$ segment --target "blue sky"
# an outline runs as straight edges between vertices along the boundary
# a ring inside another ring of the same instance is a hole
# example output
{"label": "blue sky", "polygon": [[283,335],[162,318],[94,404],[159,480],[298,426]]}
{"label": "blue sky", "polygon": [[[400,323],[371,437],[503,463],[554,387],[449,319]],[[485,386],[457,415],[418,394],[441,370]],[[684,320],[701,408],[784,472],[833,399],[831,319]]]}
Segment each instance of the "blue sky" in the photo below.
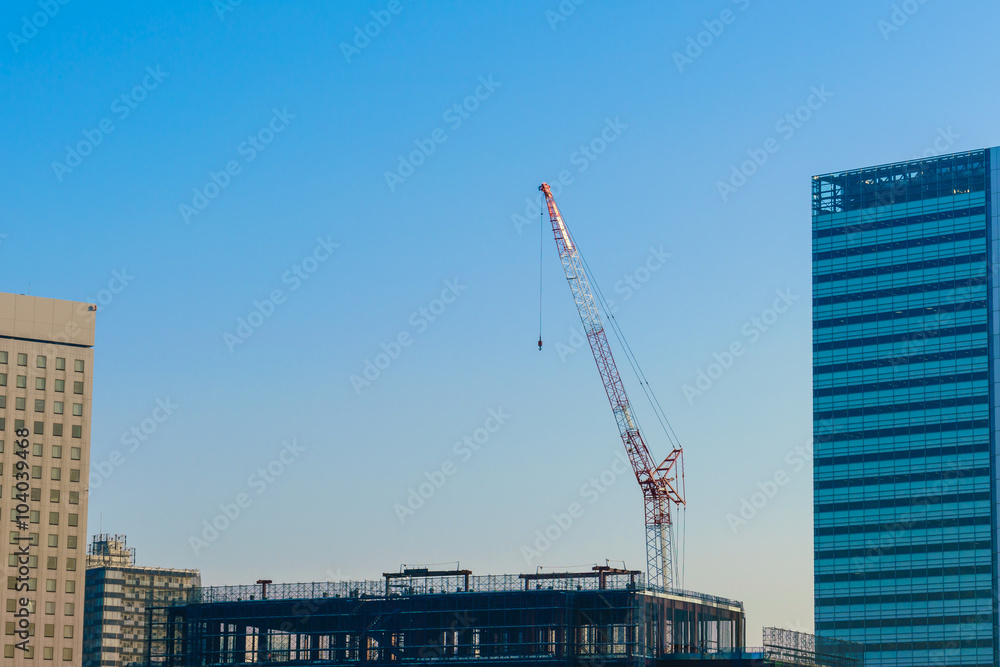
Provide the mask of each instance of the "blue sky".
{"label": "blue sky", "polygon": [[[810,413],[810,177],[817,173],[996,145],[995,3],[887,2],[794,3],[747,0],[688,3],[527,2],[273,3],[199,0],[134,4],[16,0],[0,9],[0,113],[8,130],[0,150],[0,290],[100,303],[95,368],[89,530],[127,534],[142,563],[202,569],[206,584],[370,578],[402,564],[456,562],[483,574],[621,560],[638,569],[643,561],[641,495],[631,476],[614,472],[621,443],[588,349],[574,347],[577,318],[548,230],[542,248],[544,352],[537,352],[539,249],[537,186],[564,178],[556,199],[686,449],[686,587],[745,601],[753,645],[762,625],[812,628]],[[545,550],[526,558],[525,548],[575,501],[585,511]],[[668,452],[632,376],[625,374],[655,457]],[[412,515],[402,511],[413,488],[440,482]],[[207,522],[240,513],[210,541],[203,532]]]}

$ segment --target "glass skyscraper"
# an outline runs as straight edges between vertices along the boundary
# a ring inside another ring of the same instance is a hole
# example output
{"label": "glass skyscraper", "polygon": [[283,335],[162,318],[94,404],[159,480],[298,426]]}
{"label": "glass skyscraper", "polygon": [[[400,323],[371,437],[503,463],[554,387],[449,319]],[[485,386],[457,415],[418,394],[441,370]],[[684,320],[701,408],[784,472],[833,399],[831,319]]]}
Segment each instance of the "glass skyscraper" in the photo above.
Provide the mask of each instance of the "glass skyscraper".
{"label": "glass skyscraper", "polygon": [[1000,253],[1000,149],[992,148],[813,177],[814,582],[816,634],[865,643],[867,666],[998,665],[997,610],[997,454],[998,402],[996,361],[1000,343],[1000,287],[997,270]]}

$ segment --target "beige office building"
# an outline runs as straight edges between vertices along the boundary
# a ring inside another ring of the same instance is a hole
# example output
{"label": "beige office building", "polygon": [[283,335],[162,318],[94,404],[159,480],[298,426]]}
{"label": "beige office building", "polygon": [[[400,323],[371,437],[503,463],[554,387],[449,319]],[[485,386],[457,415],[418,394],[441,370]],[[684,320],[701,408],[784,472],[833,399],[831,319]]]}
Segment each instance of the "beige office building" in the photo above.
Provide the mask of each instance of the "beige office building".
{"label": "beige office building", "polygon": [[87,482],[89,470],[93,352],[96,307],[92,304],[0,293],[0,504],[5,550],[4,566],[3,665],[81,664],[86,560]]}

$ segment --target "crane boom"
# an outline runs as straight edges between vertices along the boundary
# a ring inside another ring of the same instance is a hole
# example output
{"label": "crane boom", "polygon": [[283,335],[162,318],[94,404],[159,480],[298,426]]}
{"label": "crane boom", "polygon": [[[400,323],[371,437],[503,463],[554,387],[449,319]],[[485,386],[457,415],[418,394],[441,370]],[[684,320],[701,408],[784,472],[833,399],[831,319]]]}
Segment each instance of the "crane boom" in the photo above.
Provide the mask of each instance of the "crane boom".
{"label": "crane boom", "polygon": [[672,505],[684,505],[683,488],[682,450],[678,445],[659,465],[655,464],[632,412],[625,388],[617,369],[582,259],[555,202],[548,184],[544,183],[538,188],[544,195],[558,252],[591,349],[615,417],[623,444],[644,497],[646,538],[647,583],[670,589],[674,578],[671,528],[672,524]]}

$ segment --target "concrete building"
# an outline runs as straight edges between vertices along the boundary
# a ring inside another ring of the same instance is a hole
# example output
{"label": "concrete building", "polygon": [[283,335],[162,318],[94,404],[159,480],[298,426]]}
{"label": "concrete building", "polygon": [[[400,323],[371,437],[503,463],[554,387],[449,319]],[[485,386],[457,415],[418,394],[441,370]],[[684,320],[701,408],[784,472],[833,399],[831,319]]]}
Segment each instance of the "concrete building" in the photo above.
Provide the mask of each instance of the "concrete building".
{"label": "concrete building", "polygon": [[4,594],[3,665],[81,664],[82,650],[87,504],[86,484],[89,473],[93,352],[96,305],[11,294],[0,294],[0,512],[5,523]]}
{"label": "concrete building", "polygon": [[998,500],[997,435],[1000,424],[997,364],[1000,336],[1000,149],[993,148],[816,176],[813,180],[813,313],[815,629],[818,634],[865,644],[868,667],[935,665],[941,667],[998,664]]}
{"label": "concrete building", "polygon": [[183,598],[193,589],[201,586],[199,570],[136,566],[135,551],[127,547],[125,535],[98,535],[93,538],[88,551],[86,577],[86,599],[84,613],[83,667],[124,667],[145,665],[148,627],[147,607],[167,605]]}

